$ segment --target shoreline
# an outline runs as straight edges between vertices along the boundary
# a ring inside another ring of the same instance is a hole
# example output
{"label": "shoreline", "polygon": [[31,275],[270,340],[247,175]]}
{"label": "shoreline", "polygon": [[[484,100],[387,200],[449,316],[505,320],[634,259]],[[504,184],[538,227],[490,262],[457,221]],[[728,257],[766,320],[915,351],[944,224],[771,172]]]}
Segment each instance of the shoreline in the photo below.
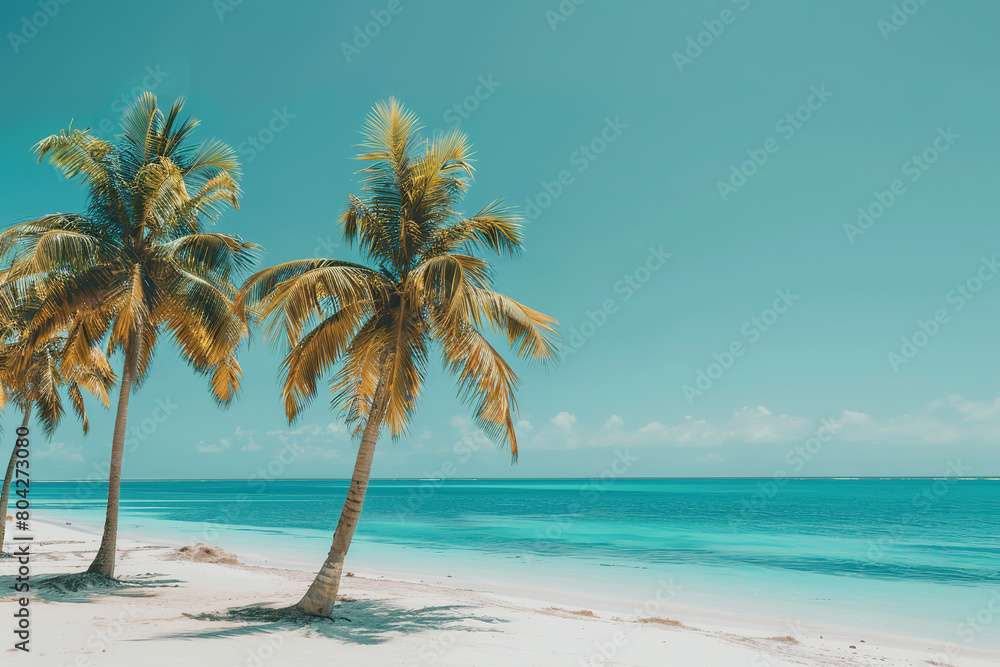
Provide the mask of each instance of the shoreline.
{"label": "shoreline", "polygon": [[[158,588],[134,603],[135,619],[115,620],[123,609],[120,595],[93,595],[87,604],[38,600],[36,615],[36,651],[60,661],[43,664],[88,665],[88,641],[104,630],[121,632],[122,638],[102,648],[101,664],[126,664],[147,638],[170,644],[206,643],[212,650],[207,664],[255,664],[250,658],[259,647],[273,649],[275,658],[262,664],[318,664],[328,651],[343,653],[350,663],[424,665],[617,664],[641,667],[664,664],[665,655],[680,661],[672,664],[824,665],[867,664],[866,659],[882,665],[945,665],[978,667],[996,663],[1000,652],[964,649],[958,654],[945,654],[937,644],[916,638],[760,616],[751,617],[672,604],[669,583],[645,600],[616,600],[597,595],[563,596],[559,591],[451,577],[423,576],[351,566],[356,576],[344,578],[341,593],[353,601],[338,605],[336,614],[358,614],[357,605],[374,605],[393,622],[371,618],[349,629],[342,625],[344,636],[324,636],[303,628],[262,629],[252,624],[200,621],[187,617],[252,604],[286,606],[295,603],[314,575],[305,569],[276,566],[252,555],[237,553],[240,565],[177,561],[164,558],[184,543],[125,531],[119,547],[119,577],[153,576],[181,582],[174,587]],[[35,519],[34,575],[81,571],[97,547],[99,536],[84,525],[65,526],[49,519]],[[460,609],[456,618],[429,620],[427,626],[408,631],[392,625],[412,615],[419,619],[429,609]],[[241,648],[242,659],[215,645],[219,642],[191,642],[205,634],[213,636],[218,632],[234,633],[228,640]],[[351,632],[369,637],[373,643],[362,644],[351,640]],[[0,617],[9,617],[5,607],[13,598],[0,597]],[[9,560],[0,561],[0,573],[9,576]],[[91,630],[81,643],[80,628]]]}
{"label": "shoreline", "polygon": [[[782,578],[780,593],[770,594],[775,579],[768,571],[724,574],[675,570],[633,577],[613,566],[595,568],[574,558],[548,557],[533,565],[521,565],[516,556],[462,550],[452,551],[355,539],[347,568],[387,579],[465,588],[547,602],[606,609],[622,615],[654,593],[664,581],[676,583],[677,593],[670,606],[701,622],[723,621],[735,628],[769,627],[784,631],[805,624],[821,633],[874,635],[896,643],[924,642],[929,646],[942,646],[962,639],[957,624],[966,615],[952,610],[954,622],[928,621],[921,606],[933,598],[921,596],[918,590],[882,589],[881,595],[906,594],[913,613],[885,610],[877,606],[877,595],[869,594],[859,600],[846,593],[831,603],[828,591],[838,587],[858,586],[856,579],[827,576],[825,583]],[[153,519],[148,523],[135,515],[120,521],[121,536],[148,544],[154,534],[156,543],[176,547],[204,542],[237,554],[248,564],[315,573],[326,554],[332,532],[314,531],[307,537],[276,527]],[[99,537],[102,529],[101,518],[76,516],[76,525]],[[969,648],[1000,651],[1000,636],[984,646],[988,633],[981,633]],[[63,522],[56,517],[43,517],[60,526]]]}

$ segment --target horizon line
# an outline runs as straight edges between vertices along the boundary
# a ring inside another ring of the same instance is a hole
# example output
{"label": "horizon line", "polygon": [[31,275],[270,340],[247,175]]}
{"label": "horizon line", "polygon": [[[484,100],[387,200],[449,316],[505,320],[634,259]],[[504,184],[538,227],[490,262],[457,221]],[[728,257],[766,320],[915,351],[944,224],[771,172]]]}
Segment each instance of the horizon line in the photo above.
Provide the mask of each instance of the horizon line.
{"label": "horizon line", "polygon": [[[977,480],[1000,480],[1000,474],[988,475],[951,476],[931,475],[856,475],[820,476],[689,476],[617,477],[609,481],[654,481],[677,480],[831,480],[841,481],[862,480],[934,479]],[[581,481],[599,480],[601,477],[404,477],[370,478],[369,482],[382,481]],[[253,478],[240,478],[147,478],[123,479],[122,482],[205,482],[216,481],[235,482],[242,481],[246,482],[334,481],[350,482],[352,478],[342,477],[292,477],[276,479]],[[34,479],[35,482],[72,482],[95,483],[107,482],[107,479],[58,479],[46,480]]]}

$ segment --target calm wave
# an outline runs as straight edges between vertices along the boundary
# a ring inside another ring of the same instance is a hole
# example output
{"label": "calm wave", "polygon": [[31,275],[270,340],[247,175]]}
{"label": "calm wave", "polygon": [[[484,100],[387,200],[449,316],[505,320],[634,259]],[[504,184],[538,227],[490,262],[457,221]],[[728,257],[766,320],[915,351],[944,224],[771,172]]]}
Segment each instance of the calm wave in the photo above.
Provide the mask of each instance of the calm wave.
{"label": "calm wave", "polygon": [[[373,481],[350,561],[359,570],[367,565],[397,571],[520,582],[642,600],[666,577],[680,586],[679,602],[743,612],[759,611],[762,606],[806,620],[829,621],[959,641],[961,623],[984,607],[1000,587],[1000,483],[983,479],[827,479],[754,480],[740,479],[622,480],[606,483],[588,480],[413,480]],[[122,487],[122,526],[188,541],[210,541],[238,551],[281,555],[306,563],[323,559],[347,488],[345,481],[209,481],[126,481]],[[52,518],[97,522],[103,514],[104,483],[42,482],[32,485],[32,499],[38,511]],[[993,627],[975,635],[975,646],[1000,644]]]}

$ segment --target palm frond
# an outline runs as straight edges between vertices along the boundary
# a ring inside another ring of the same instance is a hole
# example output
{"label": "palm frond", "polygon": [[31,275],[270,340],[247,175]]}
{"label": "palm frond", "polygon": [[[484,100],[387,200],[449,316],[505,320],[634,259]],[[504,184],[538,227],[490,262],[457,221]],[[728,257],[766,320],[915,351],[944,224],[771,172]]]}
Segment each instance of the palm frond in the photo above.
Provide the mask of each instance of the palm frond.
{"label": "palm frond", "polygon": [[497,199],[467,219],[457,211],[473,177],[471,148],[465,135],[456,130],[427,142],[420,139],[417,117],[393,99],[375,106],[362,132],[362,195],[350,196],[342,221],[345,241],[363,251],[372,267],[332,260],[303,260],[281,264],[254,274],[239,288],[234,299],[241,322],[261,319],[268,339],[281,332],[289,348],[281,367],[284,378],[282,397],[290,423],[315,396],[320,378],[330,373],[331,406],[359,431],[375,419],[395,436],[405,432],[419,398],[426,374],[429,347],[436,341],[443,349],[446,367],[456,379],[460,395],[471,404],[477,424],[492,438],[509,447],[515,461],[518,453],[514,428],[516,375],[479,329],[487,326],[504,335],[516,355],[537,362],[553,358],[558,336],[554,319],[493,291],[491,264],[473,254],[477,250],[515,256],[522,248],[520,218]]}
{"label": "palm frond", "polygon": [[548,362],[556,359],[558,333],[553,325],[559,323],[555,319],[525,306],[500,293],[486,290],[479,290],[476,295],[476,301],[495,330],[506,334],[508,343],[518,356],[536,362]]}
{"label": "palm frond", "polygon": [[96,189],[105,189],[110,185],[114,172],[114,146],[110,143],[89,135],[87,130],[74,129],[70,127],[56,135],[52,135],[40,141],[32,149],[37,154],[39,162],[47,157],[52,165],[56,166],[69,180],[78,177],[82,183]]}
{"label": "palm frond", "polygon": [[212,396],[221,406],[227,406],[236,398],[240,390],[243,374],[235,354],[230,354],[225,360],[217,365],[212,373],[211,384]]}
{"label": "palm frond", "polygon": [[463,247],[467,252],[479,247],[489,250],[499,255],[515,256],[523,249],[523,239],[520,222],[521,218],[503,205],[501,200],[495,200],[472,217],[461,220],[453,224],[437,228],[422,250],[422,255],[428,258],[443,254],[460,251]]}
{"label": "palm frond", "polygon": [[426,373],[428,333],[426,324],[422,317],[419,302],[412,304],[404,293],[400,305],[394,312],[394,321],[390,326],[390,337],[388,361],[381,380],[386,385],[387,399],[384,418],[393,436],[400,436],[405,430],[416,405]]}
{"label": "palm frond", "polygon": [[305,335],[291,350],[281,364],[281,371],[285,378],[282,395],[289,422],[293,421],[316,394],[317,382],[335,367],[350,344],[352,339],[363,323],[365,309],[357,304],[349,304],[327,317]]}
{"label": "palm frond", "polygon": [[456,380],[461,398],[472,406],[476,423],[493,441],[509,445],[513,461],[517,461],[518,453],[517,442],[513,422],[517,409],[514,393],[519,383],[517,376],[501,356],[478,331],[470,326],[438,333],[443,340],[446,367]]}
{"label": "palm frond", "polygon": [[377,293],[385,290],[385,281],[381,275],[362,265],[334,260],[300,260],[282,264],[256,273],[247,280],[237,293],[235,298],[237,313],[246,321],[248,309],[254,311],[267,322],[265,337],[270,338],[282,330],[291,347],[298,342],[303,327],[314,317],[322,317],[325,310],[330,312],[350,304],[372,303]]}
{"label": "palm frond", "polygon": [[227,283],[250,269],[256,259],[260,246],[246,242],[237,236],[218,233],[201,233],[186,235],[171,242],[160,244],[150,254],[174,264],[183,270],[201,276],[211,277]]}

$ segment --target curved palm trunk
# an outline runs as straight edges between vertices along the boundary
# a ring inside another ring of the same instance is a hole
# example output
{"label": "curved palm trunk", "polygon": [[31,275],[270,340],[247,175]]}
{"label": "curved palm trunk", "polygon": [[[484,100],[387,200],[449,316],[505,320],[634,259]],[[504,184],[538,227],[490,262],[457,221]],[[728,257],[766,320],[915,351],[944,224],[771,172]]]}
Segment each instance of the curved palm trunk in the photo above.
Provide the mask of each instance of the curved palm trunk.
{"label": "curved palm trunk", "polygon": [[127,354],[122,374],[113,439],[110,465],[106,519],[101,543],[97,553],[87,572],[113,577],[115,568],[120,486],[128,406],[135,364],[136,354]]}
{"label": "curved palm trunk", "polygon": [[331,549],[322,567],[303,598],[296,604],[297,608],[311,615],[327,617],[331,615],[337,597],[345,559],[361,513],[369,481],[374,453],[385,408],[385,388],[380,384],[373,401],[373,406],[361,440],[351,483],[334,536]]}
{"label": "curved palm trunk", "polygon": [[[3,483],[2,491],[0,491],[0,553],[2,553],[2,549],[5,533],[7,512],[11,487],[17,459],[17,442],[16,439],[7,468]],[[22,428],[27,428],[30,416],[30,410],[25,410],[22,424]]]}

